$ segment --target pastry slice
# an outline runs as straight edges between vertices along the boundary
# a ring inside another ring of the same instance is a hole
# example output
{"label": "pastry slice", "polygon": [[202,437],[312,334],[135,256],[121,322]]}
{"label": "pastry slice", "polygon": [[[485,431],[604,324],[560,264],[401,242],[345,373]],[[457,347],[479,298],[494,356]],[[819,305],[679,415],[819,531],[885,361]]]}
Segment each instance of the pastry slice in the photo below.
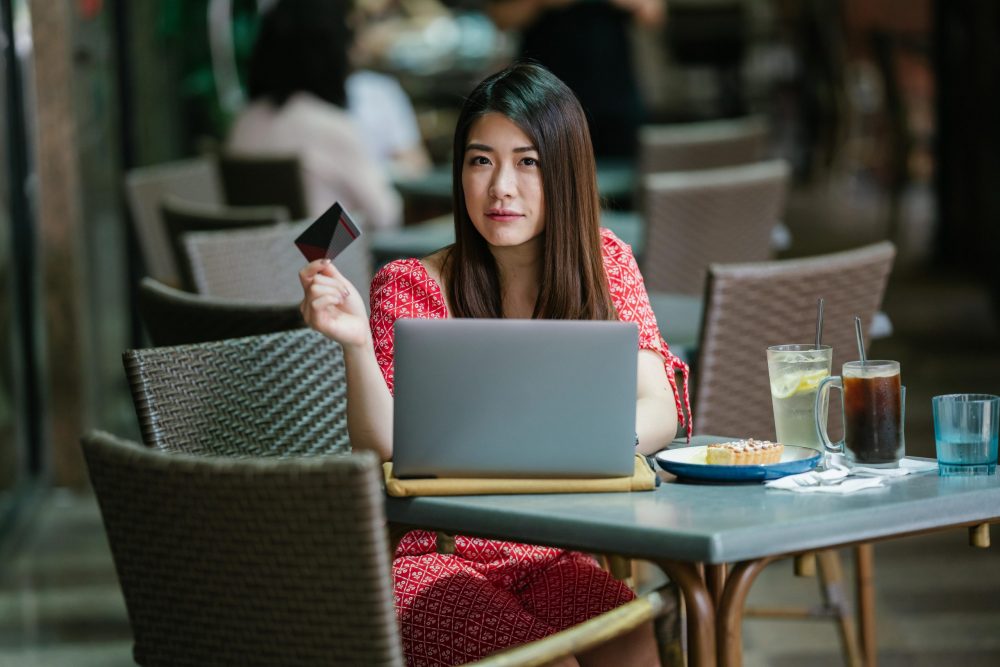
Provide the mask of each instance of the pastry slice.
{"label": "pastry slice", "polygon": [[728,442],[709,444],[706,450],[706,462],[711,465],[749,465],[770,464],[779,462],[783,451],[783,445],[778,443],[748,439]]}

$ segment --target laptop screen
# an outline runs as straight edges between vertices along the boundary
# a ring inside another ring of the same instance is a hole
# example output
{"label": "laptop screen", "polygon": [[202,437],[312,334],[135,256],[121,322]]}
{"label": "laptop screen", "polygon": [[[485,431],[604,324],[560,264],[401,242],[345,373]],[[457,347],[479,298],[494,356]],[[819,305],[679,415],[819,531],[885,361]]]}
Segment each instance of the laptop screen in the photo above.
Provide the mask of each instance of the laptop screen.
{"label": "laptop screen", "polygon": [[399,477],[604,477],[632,475],[635,434],[638,334],[636,324],[606,321],[453,319],[404,319],[395,322],[394,473]]}

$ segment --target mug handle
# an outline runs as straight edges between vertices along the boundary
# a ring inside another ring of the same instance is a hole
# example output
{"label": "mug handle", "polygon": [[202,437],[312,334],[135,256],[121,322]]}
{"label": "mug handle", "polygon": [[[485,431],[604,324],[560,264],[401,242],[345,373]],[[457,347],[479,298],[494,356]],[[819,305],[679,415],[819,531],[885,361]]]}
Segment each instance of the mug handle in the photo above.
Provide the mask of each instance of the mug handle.
{"label": "mug handle", "polygon": [[827,451],[835,453],[843,451],[845,441],[841,440],[835,443],[831,441],[824,425],[826,420],[822,419],[823,415],[821,413],[828,405],[828,395],[831,388],[838,388],[843,395],[843,388],[841,376],[827,376],[822,379],[818,386],[814,408],[814,414],[816,427],[819,438],[824,447]]}

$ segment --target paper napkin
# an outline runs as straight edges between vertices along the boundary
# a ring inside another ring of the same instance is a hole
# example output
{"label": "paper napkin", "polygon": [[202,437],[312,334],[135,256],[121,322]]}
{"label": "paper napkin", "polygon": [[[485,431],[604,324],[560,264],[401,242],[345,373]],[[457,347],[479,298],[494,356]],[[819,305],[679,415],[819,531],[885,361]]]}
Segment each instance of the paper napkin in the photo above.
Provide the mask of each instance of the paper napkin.
{"label": "paper napkin", "polygon": [[937,462],[903,458],[898,468],[885,469],[862,467],[848,467],[842,463],[843,458],[834,456],[828,462],[826,471],[813,471],[782,477],[765,483],[766,488],[786,490],[801,493],[821,493],[842,495],[862,490],[884,486],[887,479],[895,478],[936,469]]}

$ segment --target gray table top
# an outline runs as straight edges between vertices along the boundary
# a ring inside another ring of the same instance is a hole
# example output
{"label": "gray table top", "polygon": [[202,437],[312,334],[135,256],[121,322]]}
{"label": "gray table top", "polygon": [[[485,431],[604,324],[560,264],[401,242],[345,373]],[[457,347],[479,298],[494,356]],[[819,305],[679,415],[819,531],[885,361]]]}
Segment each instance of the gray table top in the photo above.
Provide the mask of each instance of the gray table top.
{"label": "gray table top", "polygon": [[[932,471],[895,479],[885,487],[842,496],[794,493],[766,488],[761,484],[712,485],[677,482],[664,483],[652,492],[401,498],[387,498],[386,512],[390,521],[406,525],[598,552],[708,563],[726,563],[880,539],[1000,517],[1000,475],[971,478],[942,478]],[[699,435],[692,444],[703,444],[712,438]]]}

